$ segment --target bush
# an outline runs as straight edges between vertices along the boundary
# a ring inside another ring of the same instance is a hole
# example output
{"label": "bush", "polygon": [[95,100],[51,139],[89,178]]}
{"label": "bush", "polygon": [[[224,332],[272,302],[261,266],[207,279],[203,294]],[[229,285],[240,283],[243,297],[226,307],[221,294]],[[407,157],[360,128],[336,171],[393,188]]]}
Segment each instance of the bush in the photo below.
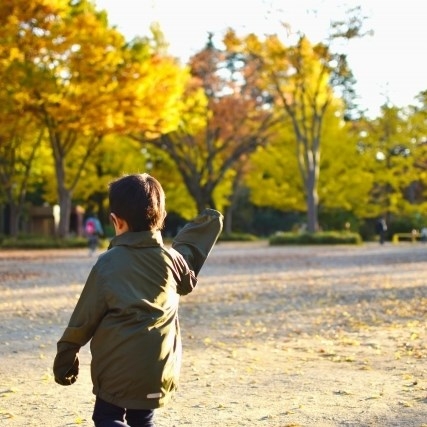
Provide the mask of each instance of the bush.
{"label": "bush", "polygon": [[260,239],[256,236],[252,234],[246,233],[223,233],[219,236],[218,240],[221,241],[255,241]]}
{"label": "bush", "polygon": [[284,232],[277,232],[269,238],[269,245],[282,245],[315,244],[362,244],[362,238],[358,233],[342,231],[327,231],[329,232],[306,233]]}
{"label": "bush", "polygon": [[[38,236],[20,236],[16,238],[3,237],[0,243],[0,249],[49,249],[82,248],[86,248],[88,245],[88,240],[84,237],[72,237],[63,239],[59,239],[54,237]],[[99,247],[106,248],[108,245],[108,240],[100,239]]]}

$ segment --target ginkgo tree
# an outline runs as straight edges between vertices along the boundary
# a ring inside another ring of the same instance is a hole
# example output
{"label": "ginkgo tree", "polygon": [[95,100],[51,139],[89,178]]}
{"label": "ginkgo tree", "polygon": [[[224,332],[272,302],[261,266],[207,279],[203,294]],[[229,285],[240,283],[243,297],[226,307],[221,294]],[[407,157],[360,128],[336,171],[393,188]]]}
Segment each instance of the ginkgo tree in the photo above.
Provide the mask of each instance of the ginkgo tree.
{"label": "ginkgo tree", "polygon": [[123,132],[127,127],[136,126],[140,129],[155,131],[167,129],[170,117],[174,118],[174,101],[178,91],[181,69],[173,60],[162,61],[141,40],[128,45],[121,34],[109,26],[106,13],[97,11],[91,1],[81,0],[76,2],[37,0],[28,1],[18,0],[12,3],[2,3],[0,10],[1,36],[3,52],[11,52],[8,59],[18,71],[10,81],[10,88],[25,110],[32,113],[40,128],[46,128],[55,167],[55,181],[60,208],[59,237],[67,236],[73,193],[91,156],[99,147],[102,140],[106,135]]}
{"label": "ginkgo tree", "polygon": [[[374,180],[374,174],[364,156],[359,150],[358,144],[359,140],[358,134],[352,130],[352,124],[343,120],[338,111],[331,110],[324,118],[325,125],[320,136],[322,140],[322,155],[320,161],[320,170],[318,195],[319,199],[319,207],[325,210],[339,210],[364,216],[366,212],[366,206],[370,199],[371,190]],[[298,160],[295,154],[295,146],[292,126],[290,122],[287,126],[282,126],[268,146],[257,150],[251,157],[250,172],[246,175],[245,182],[250,190],[250,198],[256,206],[272,207],[284,211],[306,212],[306,201],[304,197],[304,185],[299,169]]]}
{"label": "ginkgo tree", "polygon": [[[27,78],[28,69],[19,61],[20,53],[16,47],[8,43],[10,37],[7,26],[0,26],[0,74],[2,83],[0,89],[0,202],[7,204],[9,210],[8,221],[6,226],[11,236],[17,236],[24,211],[24,206],[28,192],[41,178],[41,165],[46,165],[46,156],[45,143],[47,133],[45,127],[38,126],[32,114],[26,108],[29,94],[25,86],[20,87],[16,85],[16,81]],[[0,8],[0,13],[5,11],[1,9],[6,5],[2,4]]]}
{"label": "ginkgo tree", "polygon": [[[339,87],[342,94],[347,93],[352,81],[352,75],[344,55],[332,54],[329,44],[321,43],[313,44],[302,34],[294,45],[286,46],[277,35],[271,35],[261,38],[254,34],[239,39],[234,31],[230,30],[224,39],[228,50],[244,53],[247,63],[253,63],[252,67],[258,71],[259,81],[266,92],[270,94],[277,109],[282,111],[283,122],[285,126],[291,125],[298,168],[301,180],[307,215],[307,231],[314,232],[319,228],[318,219],[319,197],[318,191],[321,161],[321,143],[325,116],[331,109],[336,110],[340,105],[340,98],[336,95]],[[341,28],[335,32],[334,36],[352,37],[358,34],[362,20],[354,19],[350,25],[352,32],[343,34]],[[345,109],[344,94],[341,98],[341,109]]]}
{"label": "ginkgo tree", "polygon": [[408,114],[406,122],[408,129],[410,144],[410,148],[413,154],[414,161],[413,166],[415,170],[416,177],[415,181],[411,184],[410,193],[413,204],[415,204],[414,209],[416,215],[426,216],[427,208],[427,131],[427,90],[419,93],[416,97],[416,104],[408,107]]}
{"label": "ginkgo tree", "polygon": [[369,216],[384,216],[389,219],[391,215],[404,216],[418,211],[422,211],[422,207],[416,199],[411,194],[415,183],[420,182],[422,177],[418,162],[422,157],[423,147],[422,136],[425,131],[420,135],[417,131],[416,121],[416,114],[406,111],[394,106],[384,105],[379,116],[365,124],[365,130],[361,141],[364,154],[369,160],[373,176],[373,181],[368,205],[369,209]]}
{"label": "ginkgo tree", "polygon": [[6,111],[0,108],[0,201],[6,202],[9,208],[9,219],[8,228],[11,236],[17,236],[24,209],[27,194],[41,179],[42,164],[46,159],[46,148],[43,144],[44,129],[35,127],[30,115],[19,114],[15,111]]}

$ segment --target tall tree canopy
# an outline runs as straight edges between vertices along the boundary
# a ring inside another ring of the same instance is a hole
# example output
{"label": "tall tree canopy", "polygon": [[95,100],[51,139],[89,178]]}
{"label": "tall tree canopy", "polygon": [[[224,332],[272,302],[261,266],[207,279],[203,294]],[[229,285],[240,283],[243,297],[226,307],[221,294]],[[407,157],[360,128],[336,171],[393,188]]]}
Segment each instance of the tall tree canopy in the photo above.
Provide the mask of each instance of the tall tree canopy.
{"label": "tall tree canopy", "polygon": [[267,141],[273,120],[273,113],[262,93],[250,77],[239,58],[229,52],[216,49],[209,40],[206,47],[189,61],[190,77],[183,98],[179,104],[180,121],[175,129],[151,140],[144,134],[133,134],[134,138],[166,151],[174,163],[181,176],[188,192],[195,202],[197,209],[201,210],[207,206],[221,208],[229,202],[226,196],[231,192],[231,184],[234,174],[233,167],[246,156]]}
{"label": "tall tree canopy", "polygon": [[[325,209],[344,210],[364,217],[372,186],[374,177],[369,165],[358,148],[358,135],[351,131],[352,124],[344,121],[336,112],[332,111],[324,117],[325,125],[321,133],[322,145],[322,155],[320,161],[320,168],[322,172],[319,177],[319,206]],[[251,191],[251,199],[257,206],[273,207],[280,210],[306,212],[306,201],[304,197],[304,186],[299,169],[298,160],[295,154],[295,146],[292,126],[289,122],[287,127],[281,126],[275,137],[267,147],[258,149],[256,153],[252,156],[250,170],[245,180]]]}
{"label": "tall tree canopy", "polygon": [[59,236],[63,237],[67,234],[73,193],[90,157],[99,146],[105,135],[122,132],[128,127],[155,132],[166,131],[171,121],[177,120],[174,102],[180,90],[179,82],[182,71],[172,59],[157,57],[148,44],[137,40],[130,44],[126,44],[122,34],[109,27],[105,12],[97,12],[90,1],[82,0],[76,2],[36,0],[29,2],[19,0],[12,3],[2,3],[0,11],[2,58],[10,69],[15,71],[8,80],[9,89],[25,111],[31,112],[41,128],[46,128],[55,165],[57,193],[60,210]]}
{"label": "tall tree canopy", "polygon": [[[263,39],[253,34],[240,38],[231,30],[226,37],[225,42],[229,50],[244,53],[253,63],[253,68],[258,71],[259,81],[265,91],[270,94],[277,109],[282,111],[284,127],[291,123],[298,167],[305,199],[308,231],[313,232],[318,229],[318,216],[319,196],[318,191],[321,160],[321,139],[325,116],[330,110],[345,109],[345,97],[338,99],[337,90],[341,88],[341,94],[345,93],[351,85],[352,77],[345,56],[332,53],[328,45],[323,43],[313,44],[303,34],[295,45],[286,46],[277,35],[268,35]],[[359,21],[355,20],[351,25],[357,35]],[[339,37],[341,30],[336,30],[335,36]]]}
{"label": "tall tree canopy", "polygon": [[374,120],[364,123],[365,130],[361,139],[361,145],[364,156],[368,158],[374,178],[368,206],[372,209],[369,216],[375,216],[408,215],[418,211],[422,211],[422,207],[419,205],[421,197],[415,194],[416,187],[422,182],[421,165],[420,161],[424,156],[425,150],[422,137],[417,130],[417,115],[396,107],[384,105],[381,110],[382,114]]}

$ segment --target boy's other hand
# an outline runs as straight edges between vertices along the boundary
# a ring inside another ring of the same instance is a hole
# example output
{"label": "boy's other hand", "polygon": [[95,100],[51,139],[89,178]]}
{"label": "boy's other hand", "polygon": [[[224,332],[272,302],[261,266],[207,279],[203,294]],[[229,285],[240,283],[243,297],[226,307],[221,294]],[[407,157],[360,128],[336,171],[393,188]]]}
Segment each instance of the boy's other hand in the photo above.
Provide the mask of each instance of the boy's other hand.
{"label": "boy's other hand", "polygon": [[[55,382],[61,385],[66,386],[74,384],[77,380],[79,371],[79,359],[77,354],[73,355],[73,359],[71,362],[70,358],[64,357],[64,354],[56,356],[54,364],[54,374]],[[70,362],[72,363],[70,368]]]}

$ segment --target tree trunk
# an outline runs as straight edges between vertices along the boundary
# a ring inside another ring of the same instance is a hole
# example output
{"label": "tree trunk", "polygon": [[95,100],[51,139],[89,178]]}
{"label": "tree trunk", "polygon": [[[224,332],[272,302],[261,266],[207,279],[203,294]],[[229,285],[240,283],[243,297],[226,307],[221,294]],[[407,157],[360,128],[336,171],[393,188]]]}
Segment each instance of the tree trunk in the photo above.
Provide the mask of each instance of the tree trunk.
{"label": "tree trunk", "polygon": [[242,161],[236,165],[236,173],[233,179],[232,186],[232,191],[229,197],[230,204],[226,210],[226,214],[224,217],[224,231],[228,234],[232,233],[233,221],[233,214],[236,208],[238,197],[238,191],[243,175],[244,161]]}
{"label": "tree trunk", "polygon": [[213,188],[212,190],[204,188],[191,188],[187,187],[189,191],[196,203],[196,206],[199,213],[203,211],[205,208],[209,208],[216,209],[215,203],[213,199]]}
{"label": "tree trunk", "polygon": [[10,216],[9,221],[10,233],[11,237],[17,237],[18,235],[20,218],[22,213],[22,209],[21,209],[14,203],[12,199],[9,200]]}
{"label": "tree trunk", "polygon": [[318,219],[318,200],[317,191],[313,190],[307,196],[307,232],[311,233],[317,232],[319,228]]}
{"label": "tree trunk", "polygon": [[64,238],[68,235],[72,204],[72,193],[62,185],[58,185],[58,193],[60,210],[59,215],[59,223],[56,231],[57,237]]}
{"label": "tree trunk", "polygon": [[232,232],[232,218],[233,206],[231,205],[227,207],[226,211],[226,215],[224,215],[224,232],[227,234],[231,234]]}
{"label": "tree trunk", "polygon": [[318,178],[317,180],[318,174],[315,169],[315,168],[308,170],[308,176],[306,192],[307,208],[307,232],[312,233],[317,232],[319,228],[318,219],[318,195],[317,190]]}

